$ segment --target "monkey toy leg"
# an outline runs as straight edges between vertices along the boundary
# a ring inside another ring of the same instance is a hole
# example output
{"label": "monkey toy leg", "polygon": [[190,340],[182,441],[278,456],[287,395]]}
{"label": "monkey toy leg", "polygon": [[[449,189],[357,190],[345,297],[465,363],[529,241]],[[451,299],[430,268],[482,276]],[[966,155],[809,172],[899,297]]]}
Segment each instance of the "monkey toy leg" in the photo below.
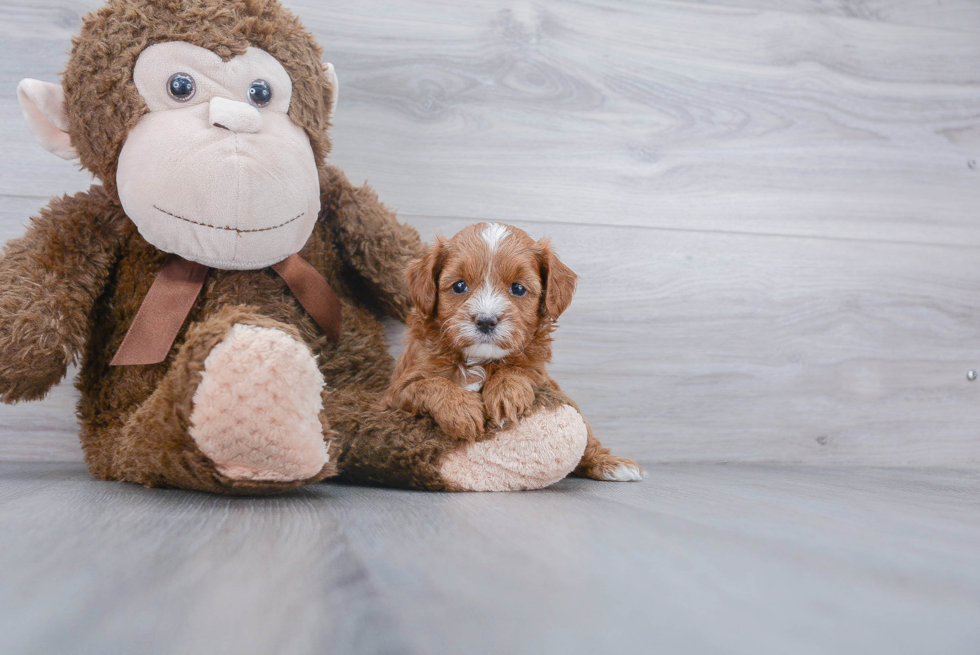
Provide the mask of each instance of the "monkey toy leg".
{"label": "monkey toy leg", "polygon": [[86,422],[82,438],[88,462],[96,476],[157,486],[178,487],[225,493],[272,493],[318,481],[335,473],[335,447],[331,453],[332,434],[322,408],[323,379],[312,354],[293,327],[237,307],[228,307],[190,328],[168,371],[153,393],[117,427],[100,427]]}
{"label": "monkey toy leg", "polygon": [[341,445],[338,480],[388,486],[455,491],[497,491],[538,489],[551,485],[571,473],[579,463],[587,446],[588,430],[584,419],[559,391],[549,388],[540,389],[530,412],[517,424],[488,432],[475,442],[462,441],[444,434],[431,418],[415,416],[406,411],[383,408],[380,394],[372,391],[344,390],[329,391],[324,396],[324,405]]}

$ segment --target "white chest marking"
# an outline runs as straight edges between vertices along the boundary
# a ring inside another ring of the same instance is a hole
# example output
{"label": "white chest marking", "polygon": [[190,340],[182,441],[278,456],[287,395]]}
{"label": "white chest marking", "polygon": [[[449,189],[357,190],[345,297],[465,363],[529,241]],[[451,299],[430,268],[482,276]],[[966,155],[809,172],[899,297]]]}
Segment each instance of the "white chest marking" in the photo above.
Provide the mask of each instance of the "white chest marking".
{"label": "white chest marking", "polygon": [[461,379],[460,386],[467,390],[477,392],[481,391],[486,378],[486,371],[484,367],[475,363],[473,360],[468,360],[466,366],[460,365],[459,368]]}

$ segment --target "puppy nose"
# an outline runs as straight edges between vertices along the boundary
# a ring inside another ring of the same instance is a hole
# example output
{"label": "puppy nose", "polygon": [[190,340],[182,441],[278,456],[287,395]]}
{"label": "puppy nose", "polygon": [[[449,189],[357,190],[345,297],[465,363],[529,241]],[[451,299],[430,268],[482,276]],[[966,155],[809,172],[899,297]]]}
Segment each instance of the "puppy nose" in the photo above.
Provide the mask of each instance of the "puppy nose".
{"label": "puppy nose", "polygon": [[209,104],[209,120],[213,126],[226,129],[238,133],[254,133],[260,131],[262,124],[262,117],[258,109],[244,102],[236,101],[221,97],[214,97]]}
{"label": "puppy nose", "polygon": [[494,329],[498,322],[498,318],[496,316],[487,314],[480,314],[475,318],[475,323],[478,330],[484,334],[488,334]]}

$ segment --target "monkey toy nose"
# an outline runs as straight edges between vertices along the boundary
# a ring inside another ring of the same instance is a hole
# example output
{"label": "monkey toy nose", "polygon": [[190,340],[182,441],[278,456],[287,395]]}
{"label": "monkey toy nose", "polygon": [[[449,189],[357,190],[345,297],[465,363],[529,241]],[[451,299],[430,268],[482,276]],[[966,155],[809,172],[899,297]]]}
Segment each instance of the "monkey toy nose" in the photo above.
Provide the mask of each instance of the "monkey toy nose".
{"label": "monkey toy nose", "polygon": [[262,117],[258,109],[244,102],[236,101],[221,97],[215,97],[210,100],[209,107],[209,120],[213,126],[226,129],[238,133],[254,133],[260,131],[262,124]]}
{"label": "monkey toy nose", "polygon": [[498,320],[496,316],[485,314],[479,314],[476,318],[475,323],[478,330],[484,334],[488,334],[493,331],[498,322]]}

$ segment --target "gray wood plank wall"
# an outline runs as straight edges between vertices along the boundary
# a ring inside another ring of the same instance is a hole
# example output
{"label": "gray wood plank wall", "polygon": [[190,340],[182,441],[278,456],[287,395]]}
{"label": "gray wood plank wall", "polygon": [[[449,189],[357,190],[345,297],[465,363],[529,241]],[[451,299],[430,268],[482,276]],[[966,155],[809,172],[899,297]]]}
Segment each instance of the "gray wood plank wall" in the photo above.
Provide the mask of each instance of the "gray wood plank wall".
{"label": "gray wood plank wall", "polygon": [[[579,292],[559,331],[553,374],[580,403],[603,441],[646,462],[717,461],[972,466],[980,465],[980,382],[968,383],[965,372],[980,365],[980,4],[971,0],[791,0],[450,2],[446,0],[331,2],[289,2],[320,41],[342,80],[332,158],[356,181],[366,180],[427,238],[482,220],[504,221],[552,238],[566,262],[582,276]],[[90,177],[36,145],[21,119],[14,88],[22,76],[56,81],[82,14],[100,4],[96,0],[2,0],[0,9],[0,240],[15,236],[51,196],[87,187]],[[66,383],[42,403],[0,407],[0,459],[79,459],[71,387]]]}

